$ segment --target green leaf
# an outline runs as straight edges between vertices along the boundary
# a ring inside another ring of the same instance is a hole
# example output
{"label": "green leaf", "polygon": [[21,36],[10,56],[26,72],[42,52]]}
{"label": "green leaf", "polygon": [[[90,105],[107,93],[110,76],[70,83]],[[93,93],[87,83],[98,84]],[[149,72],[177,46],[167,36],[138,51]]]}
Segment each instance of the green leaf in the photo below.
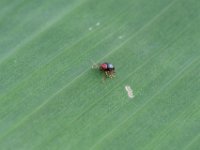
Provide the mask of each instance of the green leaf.
{"label": "green leaf", "polygon": [[[199,118],[200,112],[200,77],[200,40],[200,4],[199,0],[98,0],[46,0],[42,1],[36,0],[28,1],[20,0],[16,1],[0,0],[0,7],[0,134],[0,149],[5,150],[127,150],[197,150],[200,146],[199,142],[200,138]],[[104,74],[97,69],[92,69],[92,65],[110,61],[116,68],[116,78],[103,80]]]}

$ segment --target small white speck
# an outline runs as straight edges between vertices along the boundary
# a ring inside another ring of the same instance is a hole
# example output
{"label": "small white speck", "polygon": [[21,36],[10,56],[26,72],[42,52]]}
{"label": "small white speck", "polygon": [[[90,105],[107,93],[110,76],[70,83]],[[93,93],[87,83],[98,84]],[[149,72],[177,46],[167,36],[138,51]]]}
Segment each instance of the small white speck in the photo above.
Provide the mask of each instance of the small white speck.
{"label": "small white speck", "polygon": [[124,37],[122,36],[118,36],[118,39],[122,39]]}
{"label": "small white speck", "polygon": [[92,29],[92,27],[88,27],[90,28],[87,30],[91,31]]}
{"label": "small white speck", "polygon": [[97,21],[96,26],[99,26],[100,24],[100,22],[98,22]]}
{"label": "small white speck", "polygon": [[133,93],[133,91],[130,86],[126,85],[128,86],[125,86],[125,88],[129,97],[130,98],[134,98],[135,97]]}

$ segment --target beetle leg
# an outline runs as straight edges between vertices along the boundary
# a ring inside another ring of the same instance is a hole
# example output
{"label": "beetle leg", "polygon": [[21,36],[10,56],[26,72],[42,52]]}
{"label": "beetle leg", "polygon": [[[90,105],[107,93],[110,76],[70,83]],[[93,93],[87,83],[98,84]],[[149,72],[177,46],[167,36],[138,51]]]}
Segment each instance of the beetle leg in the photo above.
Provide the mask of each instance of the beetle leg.
{"label": "beetle leg", "polygon": [[100,67],[96,64],[93,64],[92,67],[92,69],[96,69]]}
{"label": "beetle leg", "polygon": [[102,79],[103,82],[105,82],[106,76],[104,75]]}
{"label": "beetle leg", "polygon": [[109,77],[112,78],[112,75],[110,71],[109,73]]}
{"label": "beetle leg", "polygon": [[113,75],[111,71],[108,72],[108,77],[111,78],[113,78]]}
{"label": "beetle leg", "polygon": [[112,71],[112,77],[115,77],[115,71]]}
{"label": "beetle leg", "polygon": [[110,76],[109,75],[108,71],[105,71],[106,76]]}

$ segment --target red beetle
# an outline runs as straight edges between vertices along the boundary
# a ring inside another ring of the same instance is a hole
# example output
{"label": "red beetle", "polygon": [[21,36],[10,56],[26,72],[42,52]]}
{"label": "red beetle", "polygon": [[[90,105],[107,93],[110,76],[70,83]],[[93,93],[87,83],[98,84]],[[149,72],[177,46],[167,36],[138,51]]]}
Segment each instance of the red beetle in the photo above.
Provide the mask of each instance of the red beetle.
{"label": "red beetle", "polygon": [[110,63],[103,63],[99,66],[99,70],[105,73],[106,77],[113,78],[115,73],[115,67]]}

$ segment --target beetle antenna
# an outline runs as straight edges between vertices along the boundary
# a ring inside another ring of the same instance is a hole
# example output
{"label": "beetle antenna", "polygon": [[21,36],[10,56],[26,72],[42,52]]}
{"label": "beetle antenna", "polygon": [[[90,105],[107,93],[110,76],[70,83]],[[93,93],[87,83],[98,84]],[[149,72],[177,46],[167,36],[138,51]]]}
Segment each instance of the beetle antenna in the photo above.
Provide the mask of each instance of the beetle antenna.
{"label": "beetle antenna", "polygon": [[97,63],[96,64],[93,60],[89,60],[91,61],[93,65],[92,64],[92,69],[97,69],[99,67]]}

